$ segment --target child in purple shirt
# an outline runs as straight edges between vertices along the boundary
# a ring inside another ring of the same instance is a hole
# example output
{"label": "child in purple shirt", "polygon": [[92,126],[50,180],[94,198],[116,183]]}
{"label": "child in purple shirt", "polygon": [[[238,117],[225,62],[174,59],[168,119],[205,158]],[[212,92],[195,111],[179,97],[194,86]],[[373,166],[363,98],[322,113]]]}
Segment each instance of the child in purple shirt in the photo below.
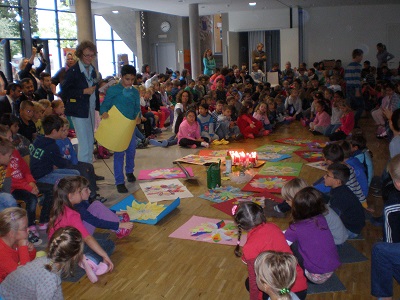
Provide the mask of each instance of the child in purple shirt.
{"label": "child in purple shirt", "polygon": [[299,262],[303,261],[305,273],[306,277],[312,282],[320,285],[330,278],[333,273],[340,265],[339,257],[332,234],[324,217],[326,207],[323,201],[323,196],[319,191],[312,187],[306,187],[298,192],[295,196],[293,201],[292,212],[293,222],[285,232],[285,236],[288,242],[297,244],[298,251],[293,251],[298,257]]}

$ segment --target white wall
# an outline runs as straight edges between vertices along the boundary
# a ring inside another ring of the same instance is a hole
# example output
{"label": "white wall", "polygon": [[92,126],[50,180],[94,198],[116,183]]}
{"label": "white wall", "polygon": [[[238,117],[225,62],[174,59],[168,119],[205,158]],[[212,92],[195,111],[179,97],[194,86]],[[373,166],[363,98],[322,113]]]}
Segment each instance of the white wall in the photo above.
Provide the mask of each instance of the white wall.
{"label": "white wall", "polygon": [[284,9],[262,10],[251,11],[237,12],[229,12],[229,31],[237,32],[242,31],[272,30],[290,27],[290,8]]}
{"label": "white wall", "polygon": [[289,29],[280,29],[280,37],[281,57],[281,61],[280,63],[281,69],[284,69],[286,62],[290,61],[293,68],[299,65],[299,33],[298,28]]}
{"label": "white wall", "polygon": [[304,38],[304,58],[306,63],[311,66],[313,62],[325,59],[341,59],[344,66],[351,61],[351,53],[354,48],[360,48],[364,50],[364,60],[370,60],[372,65],[376,65],[376,45],[379,41],[387,45],[389,52],[396,56],[392,61],[390,67],[397,66],[400,58],[400,48],[392,49],[388,43],[388,24],[400,23],[399,15],[400,9],[400,5],[382,5],[328,7],[304,9],[305,13]]}

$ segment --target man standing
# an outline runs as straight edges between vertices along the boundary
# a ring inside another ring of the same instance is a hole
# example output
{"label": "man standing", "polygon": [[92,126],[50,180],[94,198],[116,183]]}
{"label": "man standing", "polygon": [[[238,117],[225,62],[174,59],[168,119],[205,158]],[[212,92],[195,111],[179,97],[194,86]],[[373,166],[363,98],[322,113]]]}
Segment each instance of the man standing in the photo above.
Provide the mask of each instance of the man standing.
{"label": "man standing", "polygon": [[36,99],[46,99],[52,101],[54,100],[54,95],[51,88],[52,83],[51,80],[51,76],[49,73],[43,72],[40,75],[40,86],[36,91],[34,94]]}
{"label": "man standing", "polygon": [[361,95],[361,78],[362,66],[360,63],[363,58],[363,50],[359,49],[354,49],[352,53],[352,62],[346,67],[345,72],[344,78],[346,82],[346,96],[347,102],[355,112],[355,126],[357,126],[365,107],[364,101]]}
{"label": "man standing", "polygon": [[263,50],[264,46],[262,43],[258,43],[257,48],[256,50],[253,50],[252,54],[253,64],[256,63],[261,71],[264,71],[264,62],[266,62],[267,58],[265,53]]}

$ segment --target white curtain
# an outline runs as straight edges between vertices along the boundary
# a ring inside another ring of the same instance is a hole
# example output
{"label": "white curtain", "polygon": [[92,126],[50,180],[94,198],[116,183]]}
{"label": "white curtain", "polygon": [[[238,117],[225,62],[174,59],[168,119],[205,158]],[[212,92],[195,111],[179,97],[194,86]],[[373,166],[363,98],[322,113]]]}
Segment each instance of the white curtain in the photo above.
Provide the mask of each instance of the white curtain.
{"label": "white curtain", "polygon": [[[249,61],[248,66],[249,72],[251,72],[252,60],[252,54],[253,50],[256,50],[257,46],[257,44],[261,42],[262,43],[264,44],[264,52],[265,50],[265,31],[252,31],[248,33],[248,45],[249,57]],[[264,68],[262,69],[266,70],[265,61],[264,64]]]}

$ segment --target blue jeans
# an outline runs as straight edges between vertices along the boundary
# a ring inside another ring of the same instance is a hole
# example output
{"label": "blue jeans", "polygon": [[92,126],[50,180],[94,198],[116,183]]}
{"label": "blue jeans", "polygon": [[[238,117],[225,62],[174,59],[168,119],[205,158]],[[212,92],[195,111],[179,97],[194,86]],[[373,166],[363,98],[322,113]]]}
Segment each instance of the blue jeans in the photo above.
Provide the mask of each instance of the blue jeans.
{"label": "blue jeans", "polygon": [[336,131],[341,125],[342,124],[336,124],[332,125],[332,124],[330,125],[325,129],[324,136],[328,136],[328,137]]}
{"label": "blue jeans", "polygon": [[4,210],[6,208],[13,207],[17,207],[17,203],[14,197],[9,193],[0,192],[0,211]]}
{"label": "blue jeans", "polygon": [[351,108],[356,111],[354,116],[355,122],[355,126],[357,126],[358,122],[362,115],[365,108],[365,103],[363,98],[361,97],[357,97],[356,95],[356,91],[355,89],[351,87],[347,87],[346,89],[346,93],[347,103],[350,104]]}
{"label": "blue jeans", "polygon": [[89,109],[89,118],[83,118],[71,117],[77,137],[79,142],[78,147],[78,160],[84,162],[89,163],[93,163],[94,138],[94,130],[95,118],[94,107]]}
{"label": "blue jeans", "polygon": [[44,176],[37,180],[37,182],[52,184],[54,184],[59,180],[65,177],[72,176],[78,176],[80,175],[79,171],[71,169],[57,169],[55,170],[54,170],[50,173]]}
{"label": "blue jeans", "polygon": [[133,173],[134,169],[134,162],[136,150],[136,138],[134,134],[131,139],[130,143],[128,147],[125,151],[119,152],[114,152],[114,171],[115,183],[116,185],[120,184],[124,184],[125,180],[125,179],[123,171],[124,157],[126,162],[125,168],[125,172],[128,174],[129,173]]}
{"label": "blue jeans", "polygon": [[[114,242],[112,240],[106,239],[102,239],[96,238],[96,240],[101,247],[107,254],[109,257],[114,252],[115,246]],[[84,251],[85,256],[98,264],[101,262],[103,262],[103,258],[96,253],[90,248],[85,244],[83,253]]]}
{"label": "blue jeans", "polygon": [[400,243],[391,243],[379,242],[374,245],[372,249],[371,262],[371,294],[376,297],[391,297],[393,294],[393,276],[400,284]]}
{"label": "blue jeans", "polygon": [[36,209],[38,200],[36,195],[29,192],[29,191],[18,189],[20,190],[15,190],[12,192],[12,196],[16,199],[25,201],[28,220],[28,226],[32,226],[35,225],[36,215]]}

